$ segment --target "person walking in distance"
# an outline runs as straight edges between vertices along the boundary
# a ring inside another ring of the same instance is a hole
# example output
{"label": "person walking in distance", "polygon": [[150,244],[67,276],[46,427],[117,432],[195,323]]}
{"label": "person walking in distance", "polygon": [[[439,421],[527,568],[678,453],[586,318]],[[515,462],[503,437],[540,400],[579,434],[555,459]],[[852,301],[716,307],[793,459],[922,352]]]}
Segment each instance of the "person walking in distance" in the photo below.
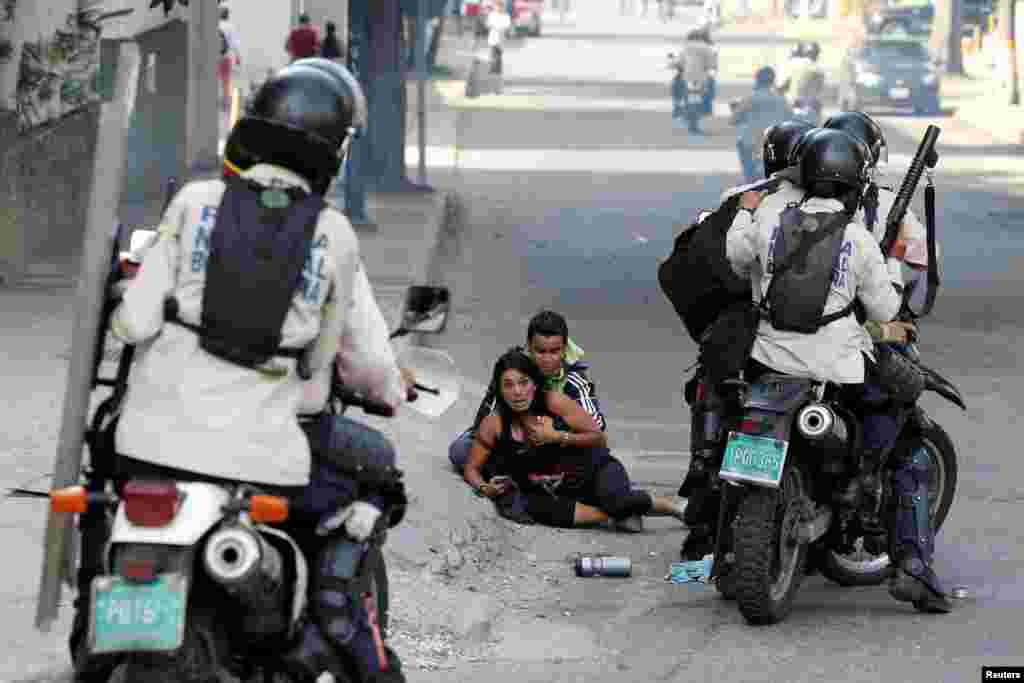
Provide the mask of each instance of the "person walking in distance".
{"label": "person walking in distance", "polygon": [[318,29],[310,23],[309,15],[303,13],[299,17],[297,26],[290,31],[285,45],[285,49],[292,61],[320,56],[320,37]]}
{"label": "person walking in distance", "polygon": [[321,46],[320,56],[326,59],[337,60],[344,60],[345,56],[345,49],[337,34],[337,27],[334,21],[328,21],[325,26],[326,28],[326,33]]}
{"label": "person walking in distance", "polygon": [[491,54],[491,73],[499,76],[503,75],[503,47],[506,34],[511,25],[511,19],[506,11],[503,0],[499,0],[488,15],[486,22],[488,30],[488,43]]}
{"label": "person walking in distance", "polygon": [[241,63],[241,54],[240,43],[235,29],[229,21],[230,13],[227,7],[222,6],[220,10],[219,33],[221,42],[219,67],[218,72],[222,87],[221,111],[228,111],[231,103],[233,86],[233,72]]}

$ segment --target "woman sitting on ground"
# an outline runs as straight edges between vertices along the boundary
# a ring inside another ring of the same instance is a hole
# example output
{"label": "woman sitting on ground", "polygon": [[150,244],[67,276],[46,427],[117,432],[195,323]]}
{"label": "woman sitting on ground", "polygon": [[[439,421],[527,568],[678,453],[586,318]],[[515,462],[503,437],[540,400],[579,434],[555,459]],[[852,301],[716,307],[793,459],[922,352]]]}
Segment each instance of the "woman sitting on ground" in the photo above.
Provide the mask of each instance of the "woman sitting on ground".
{"label": "woman sitting on ground", "polygon": [[[606,437],[592,417],[575,402],[560,392],[544,390],[544,375],[532,359],[520,350],[513,349],[504,354],[494,366],[493,385],[497,387],[497,413],[483,418],[463,472],[467,482],[482,495],[495,501],[505,517],[512,507],[522,508],[529,520],[556,527],[585,526],[613,521],[618,530],[642,531],[642,516],[672,516],[682,521],[684,508],[665,497],[655,497],[645,491],[633,490],[624,466],[608,451]],[[556,431],[552,425],[555,418],[561,418],[571,431]]]}

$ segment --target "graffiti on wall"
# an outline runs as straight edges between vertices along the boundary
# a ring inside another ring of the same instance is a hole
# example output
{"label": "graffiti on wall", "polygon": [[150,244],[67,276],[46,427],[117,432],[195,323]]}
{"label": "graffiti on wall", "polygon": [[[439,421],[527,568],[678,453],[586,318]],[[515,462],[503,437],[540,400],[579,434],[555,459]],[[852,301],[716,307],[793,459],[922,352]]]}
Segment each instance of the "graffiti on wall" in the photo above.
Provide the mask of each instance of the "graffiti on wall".
{"label": "graffiti on wall", "polygon": [[14,45],[10,35],[13,28],[17,0],[0,0],[0,63],[13,58]]}
{"label": "graffiti on wall", "polygon": [[15,97],[19,131],[24,132],[76,110],[98,98],[97,81],[99,76],[100,10],[90,9],[69,13],[63,26],[59,27],[50,36],[23,43]]}

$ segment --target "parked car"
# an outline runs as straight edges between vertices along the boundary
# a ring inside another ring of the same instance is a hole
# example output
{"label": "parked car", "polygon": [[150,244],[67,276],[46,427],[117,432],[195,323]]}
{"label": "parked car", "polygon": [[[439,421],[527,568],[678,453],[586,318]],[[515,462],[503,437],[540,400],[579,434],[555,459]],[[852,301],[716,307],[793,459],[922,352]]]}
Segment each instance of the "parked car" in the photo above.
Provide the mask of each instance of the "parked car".
{"label": "parked car", "polygon": [[911,39],[898,40],[881,38],[870,38],[858,46],[851,47],[844,57],[840,70],[838,87],[840,108],[844,110],[860,110],[866,105],[904,107],[911,107],[916,113],[937,114],[940,110],[940,75],[923,44]]}
{"label": "parked car", "polygon": [[[911,4],[897,4],[893,2],[865,16],[865,26],[868,34],[881,34],[896,30],[900,30],[911,35],[926,35],[930,33],[935,13],[934,0],[928,0],[928,2]],[[961,25],[964,33],[969,34],[976,26],[986,31],[989,19],[994,12],[992,0],[960,0],[961,8]]]}

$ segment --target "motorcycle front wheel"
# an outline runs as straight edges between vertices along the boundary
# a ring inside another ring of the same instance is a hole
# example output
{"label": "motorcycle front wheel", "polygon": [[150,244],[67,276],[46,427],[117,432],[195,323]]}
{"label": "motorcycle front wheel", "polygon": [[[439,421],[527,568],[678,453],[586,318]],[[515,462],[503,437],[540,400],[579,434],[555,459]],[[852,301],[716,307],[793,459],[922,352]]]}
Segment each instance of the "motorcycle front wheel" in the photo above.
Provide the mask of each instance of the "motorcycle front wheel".
{"label": "motorcycle front wheel", "polygon": [[755,625],[768,625],[780,622],[788,616],[803,577],[808,544],[799,541],[798,534],[804,498],[804,477],[799,466],[787,466],[778,490],[749,486],[739,506],[734,535],[735,559],[733,591],[739,608],[748,623]]}

